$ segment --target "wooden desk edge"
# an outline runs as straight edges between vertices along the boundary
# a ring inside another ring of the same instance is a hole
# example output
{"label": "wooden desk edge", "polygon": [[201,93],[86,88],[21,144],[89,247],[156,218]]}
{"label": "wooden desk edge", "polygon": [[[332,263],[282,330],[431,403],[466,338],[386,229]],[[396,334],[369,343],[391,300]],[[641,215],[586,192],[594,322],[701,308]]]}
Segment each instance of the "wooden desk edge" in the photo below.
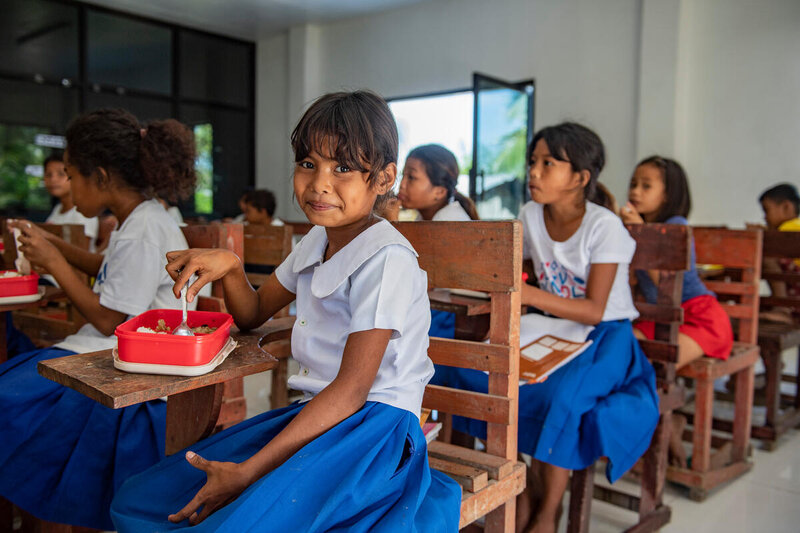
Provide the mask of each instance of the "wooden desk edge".
{"label": "wooden desk edge", "polygon": [[[91,363],[98,359],[117,377],[133,376],[140,377],[148,375],[127,373],[113,368],[111,350],[72,355],[40,361],[37,366],[40,375],[55,382],[73,389],[107,407],[117,409],[200,388],[205,386],[223,383],[233,379],[266,371],[275,368],[278,364],[278,360],[259,346],[258,342],[274,333],[286,332],[285,327],[293,322],[293,316],[291,321],[281,319],[259,329],[234,335],[239,336],[239,340],[257,340],[254,344],[243,343],[233,352],[223,364],[206,374],[194,377],[151,375],[148,376],[163,382],[153,386],[115,395],[110,394],[103,388],[88,383],[76,376],[66,373],[59,368],[67,359],[74,363],[77,356]],[[231,366],[237,357],[259,357],[257,361],[246,362],[238,366]]]}

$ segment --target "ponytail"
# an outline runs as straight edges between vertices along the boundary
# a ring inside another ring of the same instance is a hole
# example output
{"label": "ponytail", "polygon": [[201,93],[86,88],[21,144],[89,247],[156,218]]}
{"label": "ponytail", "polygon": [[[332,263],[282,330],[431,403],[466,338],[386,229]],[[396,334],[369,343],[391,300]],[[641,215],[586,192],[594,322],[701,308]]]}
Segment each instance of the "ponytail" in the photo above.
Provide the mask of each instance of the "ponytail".
{"label": "ponytail", "polygon": [[479,220],[480,218],[478,214],[476,206],[472,200],[458,191],[455,191],[453,196],[454,200],[458,202],[464,210],[469,216],[471,220]]}
{"label": "ponytail", "polygon": [[193,133],[184,125],[173,119],[155,121],[143,128],[132,114],[120,109],[102,109],[82,114],[72,121],[66,132],[67,148],[70,164],[76,166],[83,176],[92,177],[100,167],[122,179],[127,185],[147,197],[158,196],[172,203],[193,193],[196,178],[194,170],[195,148]]}

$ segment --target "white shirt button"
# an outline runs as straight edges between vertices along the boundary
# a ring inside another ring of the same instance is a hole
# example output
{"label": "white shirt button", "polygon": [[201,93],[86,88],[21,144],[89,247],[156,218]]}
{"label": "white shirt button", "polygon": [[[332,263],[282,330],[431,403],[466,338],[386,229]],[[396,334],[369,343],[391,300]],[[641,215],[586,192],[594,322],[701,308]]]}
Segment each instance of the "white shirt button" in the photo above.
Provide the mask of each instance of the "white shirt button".
{"label": "white shirt button", "polygon": [[300,319],[299,321],[299,325],[302,326],[303,326],[307,325],[307,321],[304,319]]}

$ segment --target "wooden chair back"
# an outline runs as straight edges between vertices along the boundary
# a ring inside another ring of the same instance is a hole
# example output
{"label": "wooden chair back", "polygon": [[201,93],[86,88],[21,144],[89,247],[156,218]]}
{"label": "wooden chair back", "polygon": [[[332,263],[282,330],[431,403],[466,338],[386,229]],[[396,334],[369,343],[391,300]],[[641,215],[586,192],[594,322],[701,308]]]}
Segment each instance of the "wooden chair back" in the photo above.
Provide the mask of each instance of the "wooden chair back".
{"label": "wooden chair back", "polygon": [[[800,232],[788,232],[773,230],[763,231],[762,262],[800,259]],[[759,298],[761,308],[774,306],[791,308],[795,310],[800,310],[800,296],[792,296],[788,294],[784,297],[767,296]],[[772,272],[762,271],[761,278],[769,282],[782,282],[788,285],[800,286],[800,268],[797,272]]]}
{"label": "wooden chair back", "polygon": [[759,287],[761,275],[763,231],[757,230],[740,230],[705,228],[695,228],[693,232],[696,252],[696,263],[701,264],[715,264],[724,266],[725,278],[721,280],[708,280],[704,282],[708,289],[716,293],[718,299],[734,324],[734,338],[741,343],[757,344],[759,303]]}
{"label": "wooden chair back", "polygon": [[[181,229],[187,241],[189,248],[223,248],[234,252],[238,257],[244,257],[244,239],[242,225],[229,223],[223,223],[221,224],[199,225],[193,225],[182,227]],[[223,293],[222,283],[217,281],[212,284],[212,296],[222,299]]]}
{"label": "wooden chair back", "polygon": [[244,229],[244,243],[243,258],[248,279],[253,286],[261,286],[269,275],[262,272],[247,272],[248,268],[252,266],[267,267],[276,267],[291,253],[293,231],[292,226],[258,226],[246,225]]}
{"label": "wooden chair back", "polygon": [[[475,493],[466,489],[462,504],[461,528],[488,512],[486,531],[513,531],[514,497],[524,486],[523,469],[516,469],[517,448],[520,308],[522,235],[520,221],[474,222],[399,222],[394,225],[411,243],[419,255],[419,266],[427,272],[429,288],[455,288],[487,292],[491,300],[491,313],[488,343],[436,338],[430,338],[429,357],[437,364],[488,372],[488,393],[484,394],[428,384],[423,401],[424,408],[485,421],[487,425],[486,453],[508,468],[489,474],[496,482]],[[456,453],[457,460],[471,465],[464,455]],[[499,493],[495,499],[492,492]]]}
{"label": "wooden chair back", "polygon": [[314,225],[306,221],[300,221],[294,222],[284,221],[284,224],[291,227],[293,231],[293,235],[305,235],[310,231],[313,226]]}
{"label": "wooden chair back", "polygon": [[653,304],[642,301],[634,302],[642,320],[655,322],[654,340],[640,340],[640,345],[645,353],[656,369],[659,385],[662,390],[675,382],[675,364],[678,360],[678,330],[683,321],[683,312],[681,301],[684,272],[690,268],[692,230],[687,226],[668,224],[637,224],[626,227],[636,242],[636,250],[630,266],[631,270],[659,270],[659,277],[657,302]]}

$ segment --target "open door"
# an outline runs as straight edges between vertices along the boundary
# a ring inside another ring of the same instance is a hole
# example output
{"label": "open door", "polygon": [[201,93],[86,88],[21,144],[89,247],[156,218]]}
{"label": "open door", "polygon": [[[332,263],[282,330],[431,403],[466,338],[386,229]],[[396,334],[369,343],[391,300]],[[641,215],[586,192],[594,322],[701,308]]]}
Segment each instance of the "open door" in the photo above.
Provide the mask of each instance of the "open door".
{"label": "open door", "polygon": [[527,168],[526,151],[533,134],[534,104],[534,81],[508,82],[474,72],[473,77],[474,105],[472,167],[470,171],[470,196],[475,202],[482,219],[503,219],[516,218],[520,208],[527,198],[526,193]]}

